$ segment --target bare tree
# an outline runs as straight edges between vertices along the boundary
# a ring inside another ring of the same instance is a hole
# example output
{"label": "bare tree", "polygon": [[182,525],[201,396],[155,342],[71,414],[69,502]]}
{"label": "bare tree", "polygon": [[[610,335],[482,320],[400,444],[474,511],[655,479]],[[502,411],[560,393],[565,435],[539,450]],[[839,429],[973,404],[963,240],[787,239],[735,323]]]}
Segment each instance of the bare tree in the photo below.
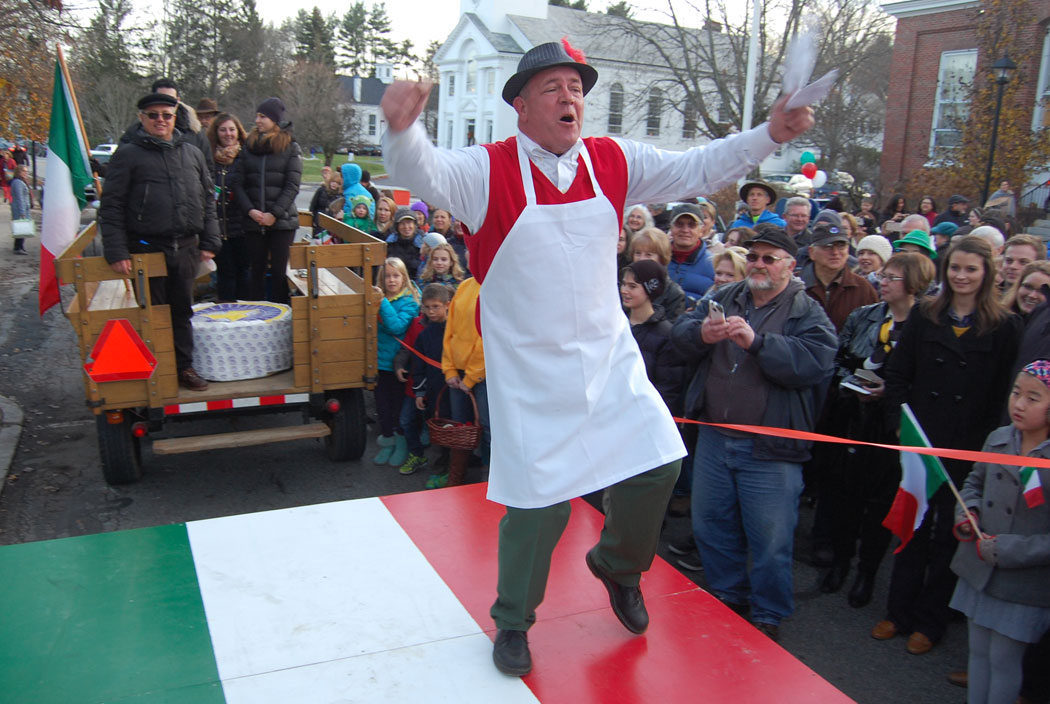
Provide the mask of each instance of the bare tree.
{"label": "bare tree", "polygon": [[346,125],[352,122],[352,109],[350,101],[332,67],[323,63],[300,60],[292,64],[285,77],[282,94],[290,116],[294,123],[297,141],[306,148],[319,147],[324,151],[326,165],[330,163],[337,148],[346,144],[348,140]]}

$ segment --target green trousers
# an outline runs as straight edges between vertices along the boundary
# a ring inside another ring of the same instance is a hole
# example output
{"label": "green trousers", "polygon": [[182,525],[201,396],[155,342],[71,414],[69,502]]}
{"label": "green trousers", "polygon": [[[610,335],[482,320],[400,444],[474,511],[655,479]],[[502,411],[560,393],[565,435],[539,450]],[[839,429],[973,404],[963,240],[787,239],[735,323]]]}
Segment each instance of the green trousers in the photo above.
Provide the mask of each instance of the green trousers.
{"label": "green trousers", "polygon": [[[571,510],[569,500],[543,508],[527,509],[508,507],[499,527],[497,599],[489,612],[499,629],[526,631],[536,621],[535,611],[543,599],[548,578],[552,553],[567,524]],[[676,461],[619,482],[608,489],[610,501],[594,557],[596,564],[615,581],[626,586],[638,586],[642,572],[649,570],[656,553],[664,514],[680,470],[681,460]]]}

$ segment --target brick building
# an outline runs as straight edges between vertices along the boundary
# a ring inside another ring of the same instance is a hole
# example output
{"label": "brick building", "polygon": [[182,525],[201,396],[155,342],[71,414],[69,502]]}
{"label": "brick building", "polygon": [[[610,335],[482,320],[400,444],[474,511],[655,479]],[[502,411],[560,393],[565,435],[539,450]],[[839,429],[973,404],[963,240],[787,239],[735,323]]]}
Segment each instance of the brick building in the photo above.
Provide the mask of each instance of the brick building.
{"label": "brick building", "polygon": [[[972,0],[901,0],[882,4],[883,10],[897,18],[881,163],[881,180],[884,192],[893,191],[918,169],[951,158],[951,151],[958,138],[954,117],[965,118],[969,107],[963,83],[972,82],[978,71],[987,76],[987,67],[999,57],[978,56],[973,23],[981,4]],[[1023,66],[1026,83],[1018,98],[1031,106],[1032,129],[1050,124],[1050,112],[1038,104],[1042,97],[1049,95],[1050,53],[1050,0],[1029,0],[1031,23],[1021,33],[1022,41],[1039,45],[1040,66]],[[1021,53],[1020,48],[1010,53],[1015,57]]]}

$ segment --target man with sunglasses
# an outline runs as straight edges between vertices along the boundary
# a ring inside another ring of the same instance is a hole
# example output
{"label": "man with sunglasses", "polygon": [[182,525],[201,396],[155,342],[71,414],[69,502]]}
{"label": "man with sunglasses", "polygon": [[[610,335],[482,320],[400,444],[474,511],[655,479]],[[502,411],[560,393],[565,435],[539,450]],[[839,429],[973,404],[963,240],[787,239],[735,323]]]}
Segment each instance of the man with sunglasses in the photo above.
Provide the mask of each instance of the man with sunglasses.
{"label": "man with sunglasses", "polygon": [[221,247],[217,224],[212,180],[203,155],[175,126],[177,98],[163,93],[151,93],[138,101],[139,121],[128,129],[109,163],[99,214],[105,258],[115,272],[126,275],[132,272],[131,254],[157,252],[165,254],[167,277],[150,277],[149,288],[153,305],[170,305],[177,371],[180,385],[191,390],[205,390],[208,383],[193,370],[192,303],[192,290],[200,262],[214,257]]}
{"label": "man with sunglasses", "polygon": [[[797,243],[781,228],[765,227],[747,244],[747,277],[742,281],[723,286],[676,321],[671,336],[678,349],[699,365],[686,393],[686,413],[707,423],[750,425],[811,431],[832,374],[837,347],[836,330],[819,304],[806,294],[803,283],[793,276]],[[695,485],[704,489],[693,493],[693,530],[710,591],[742,616],[750,612],[753,623],[771,639],[779,639],[779,622],[792,614],[792,550],[802,478],[802,463],[810,457],[811,442],[741,432],[730,428],[703,425],[699,427],[693,468]]]}

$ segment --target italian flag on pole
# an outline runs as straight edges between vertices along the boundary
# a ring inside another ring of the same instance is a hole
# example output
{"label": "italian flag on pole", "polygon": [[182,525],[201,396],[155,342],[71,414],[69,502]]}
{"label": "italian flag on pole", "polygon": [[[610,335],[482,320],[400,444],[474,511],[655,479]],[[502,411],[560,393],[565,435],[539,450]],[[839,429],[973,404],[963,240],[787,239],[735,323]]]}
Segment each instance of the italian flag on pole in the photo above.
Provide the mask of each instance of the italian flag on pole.
{"label": "italian flag on pole", "polygon": [[1023,467],[1020,472],[1020,480],[1023,486],[1023,493],[1026,503],[1029,508],[1034,508],[1045,503],[1045,499],[1043,489],[1039,475],[1038,470],[1032,467]]}
{"label": "italian flag on pole", "polygon": [[88,159],[87,142],[81,129],[75,97],[63,64],[61,49],[56,63],[46,173],[46,189],[43,207],[41,234],[41,253],[39,291],[39,311],[42,316],[50,307],[60,302],[59,284],[53,261],[75,238],[79,227],[81,211],[87,202],[83,190],[92,180]]}
{"label": "italian flag on pole", "polygon": [[[883,525],[901,539],[901,544],[895,552],[900,552],[908,543],[924,519],[929,500],[947,480],[947,474],[939,457],[908,452],[900,452],[902,475],[899,488],[889,512],[883,521]],[[908,405],[902,404],[900,445],[918,447],[932,447],[921,426]]]}

